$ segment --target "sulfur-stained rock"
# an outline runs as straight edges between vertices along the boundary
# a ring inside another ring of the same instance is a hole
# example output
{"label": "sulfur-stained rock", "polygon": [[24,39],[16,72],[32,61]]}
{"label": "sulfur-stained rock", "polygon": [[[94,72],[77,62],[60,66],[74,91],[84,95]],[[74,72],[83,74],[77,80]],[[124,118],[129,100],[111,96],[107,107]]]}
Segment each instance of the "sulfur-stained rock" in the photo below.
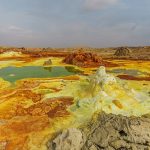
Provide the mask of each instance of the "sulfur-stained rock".
{"label": "sulfur-stained rock", "polygon": [[95,89],[98,84],[102,89],[102,90],[104,89],[104,85],[108,84],[112,85],[110,84],[116,83],[116,81],[115,77],[111,75],[106,73],[106,70],[104,66],[100,66],[96,72],[96,73],[90,76],[89,76],[88,80],[90,83],[92,93]]}
{"label": "sulfur-stained rock", "polygon": [[81,51],[78,51],[67,55],[63,61],[65,63],[75,65],[81,67],[96,67],[103,66],[112,67],[119,66],[116,64],[114,64],[106,60],[103,60],[102,57],[94,53]]}
{"label": "sulfur-stained rock", "polygon": [[12,51],[7,51],[2,53],[0,56],[1,57],[21,57],[22,56],[22,52],[18,52],[11,50]]}
{"label": "sulfur-stained rock", "polygon": [[52,62],[50,58],[49,60],[45,61],[43,65],[46,66],[48,66],[52,64]]}
{"label": "sulfur-stained rock", "polygon": [[103,61],[101,57],[93,53],[87,52],[78,51],[73,53],[72,53],[65,57],[66,58],[62,61],[68,64],[71,64],[83,67],[90,67],[88,66],[93,67],[95,67],[103,64]]}

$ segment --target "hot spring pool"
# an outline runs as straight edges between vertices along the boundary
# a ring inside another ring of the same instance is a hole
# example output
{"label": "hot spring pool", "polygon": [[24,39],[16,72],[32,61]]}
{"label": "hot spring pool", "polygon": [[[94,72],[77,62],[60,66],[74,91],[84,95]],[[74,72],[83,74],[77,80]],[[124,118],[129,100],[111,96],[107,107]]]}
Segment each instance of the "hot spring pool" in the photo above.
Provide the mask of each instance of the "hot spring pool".
{"label": "hot spring pool", "polygon": [[67,76],[76,74],[81,72],[81,71],[76,69],[73,67],[68,66],[66,67],[56,66],[58,67],[50,67],[34,66],[29,66],[19,67],[15,67],[9,66],[11,67],[8,67],[0,69],[0,77],[10,82],[14,82],[21,79],[28,78],[43,78],[54,77]]}

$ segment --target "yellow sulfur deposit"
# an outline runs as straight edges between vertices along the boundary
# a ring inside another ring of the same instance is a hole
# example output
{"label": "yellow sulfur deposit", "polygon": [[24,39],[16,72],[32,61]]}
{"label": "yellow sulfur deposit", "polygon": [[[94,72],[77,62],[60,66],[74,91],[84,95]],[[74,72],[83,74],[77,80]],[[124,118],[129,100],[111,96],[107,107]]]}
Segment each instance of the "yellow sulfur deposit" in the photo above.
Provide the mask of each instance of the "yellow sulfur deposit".
{"label": "yellow sulfur deposit", "polygon": [[[97,74],[97,68],[82,68],[62,63],[62,58],[53,57],[47,58],[33,58],[27,57],[26,59],[23,57],[18,60],[16,59],[1,60],[0,65],[0,121],[0,142],[5,145],[6,150],[12,150],[16,149],[23,150],[46,150],[46,143],[56,132],[69,127],[78,127],[89,121],[93,114],[97,112],[104,111],[107,113],[120,114],[127,116],[140,116],[144,114],[150,113],[150,83],[149,79],[150,67],[149,69],[150,63],[147,61],[136,61],[120,60],[112,60],[112,62],[118,64],[118,67],[110,67],[106,68],[106,73],[104,67],[100,68],[99,71],[103,70],[103,74]],[[43,62],[51,58],[52,64],[49,68],[43,68]],[[119,75],[135,76],[132,80],[119,78]],[[20,57],[21,53],[8,53],[10,54]],[[24,69],[30,69],[30,72],[25,72]],[[25,74],[31,74],[31,76],[24,77]],[[57,69],[62,69],[63,75]],[[19,69],[23,69],[21,71],[21,74]],[[34,74],[31,73],[33,69]],[[142,80],[139,79],[143,76]],[[2,59],[3,55],[1,55]],[[26,67],[28,68],[21,68]]]}

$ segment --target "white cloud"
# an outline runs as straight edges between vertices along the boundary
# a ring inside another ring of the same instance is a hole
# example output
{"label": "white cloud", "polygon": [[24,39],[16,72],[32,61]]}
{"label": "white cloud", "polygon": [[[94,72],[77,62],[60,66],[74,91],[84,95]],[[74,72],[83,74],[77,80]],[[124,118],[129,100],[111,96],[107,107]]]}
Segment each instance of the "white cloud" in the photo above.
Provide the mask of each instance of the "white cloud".
{"label": "white cloud", "polygon": [[23,31],[23,28],[18,27],[13,25],[12,25],[8,27],[8,30],[15,31]]}
{"label": "white cloud", "polygon": [[120,0],[83,0],[85,1],[84,6],[86,10],[92,10],[90,11],[96,10],[103,9],[107,7],[112,5],[117,4],[117,2]]}
{"label": "white cloud", "polygon": [[24,36],[22,35],[28,35],[32,34],[32,30],[25,28],[14,25],[4,25],[6,26],[2,25],[4,26],[0,25],[0,33],[7,34],[16,35],[20,36],[20,35]]}

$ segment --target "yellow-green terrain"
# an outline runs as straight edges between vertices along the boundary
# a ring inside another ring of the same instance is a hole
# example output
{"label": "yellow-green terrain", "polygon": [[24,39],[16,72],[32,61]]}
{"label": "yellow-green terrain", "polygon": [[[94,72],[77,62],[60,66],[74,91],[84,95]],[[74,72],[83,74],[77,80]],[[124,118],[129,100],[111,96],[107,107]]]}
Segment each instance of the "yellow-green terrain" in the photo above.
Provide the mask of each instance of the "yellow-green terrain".
{"label": "yellow-green terrain", "polygon": [[[139,116],[150,113],[150,61],[109,59],[108,61],[117,65],[104,68],[102,67],[84,68],[66,64],[62,61],[65,57],[31,57],[27,54],[23,54],[20,52],[8,52],[6,53],[0,54],[0,143],[6,144],[6,150],[46,150],[46,143],[54,134],[63,129],[70,127],[78,127],[88,122],[95,113],[103,111],[107,113],[120,114],[127,116]],[[44,62],[50,59],[52,64],[44,66]]]}

